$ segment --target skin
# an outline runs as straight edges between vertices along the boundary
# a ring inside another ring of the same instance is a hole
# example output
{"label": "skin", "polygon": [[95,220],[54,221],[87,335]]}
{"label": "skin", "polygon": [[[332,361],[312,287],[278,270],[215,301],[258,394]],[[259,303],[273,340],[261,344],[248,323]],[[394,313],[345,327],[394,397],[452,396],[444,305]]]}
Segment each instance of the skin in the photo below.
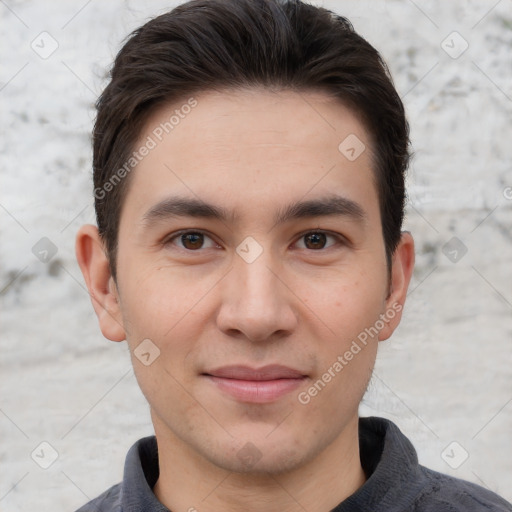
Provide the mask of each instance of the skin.
{"label": "skin", "polygon": [[[209,92],[196,96],[198,106],[136,166],[122,211],[119,233],[117,284],[111,277],[102,242],[94,225],[83,226],[77,235],[76,253],[104,336],[113,341],[127,340],[138,382],[149,403],[159,447],[160,477],[153,492],[170,510],[229,511],[329,511],[364,484],[365,478],[359,459],[358,432],[358,407],[370,379],[379,342],[388,338],[400,322],[401,312],[397,312],[354,358],[306,405],[297,400],[300,392],[307,391],[350,346],[356,337],[392,308],[403,306],[413,267],[414,247],[410,233],[403,233],[388,275],[378,200],[371,160],[371,139],[358,118],[340,102],[321,93],[251,89],[226,92]],[[306,375],[299,388],[269,403],[246,403],[224,393],[201,373],[227,364],[242,364],[256,368],[269,364],[282,364],[299,370]],[[167,216],[145,225],[143,217],[155,204],[171,196],[207,201],[234,214],[223,220],[188,216]],[[295,202],[322,199],[335,195],[354,201],[365,213],[362,219],[346,215],[307,216],[276,223],[276,214]],[[349,134],[355,134],[367,148],[355,161],[349,161],[337,148]],[[167,121],[177,106],[173,104],[158,109],[149,120],[139,139],[143,142],[161,122]],[[248,235],[256,239],[263,253],[249,264],[235,250]],[[148,367],[133,355],[143,339],[150,339],[161,352]],[[205,232],[204,238],[171,238],[182,229]],[[254,456],[249,463],[238,455],[243,448]],[[310,234],[326,230],[328,237]]]}

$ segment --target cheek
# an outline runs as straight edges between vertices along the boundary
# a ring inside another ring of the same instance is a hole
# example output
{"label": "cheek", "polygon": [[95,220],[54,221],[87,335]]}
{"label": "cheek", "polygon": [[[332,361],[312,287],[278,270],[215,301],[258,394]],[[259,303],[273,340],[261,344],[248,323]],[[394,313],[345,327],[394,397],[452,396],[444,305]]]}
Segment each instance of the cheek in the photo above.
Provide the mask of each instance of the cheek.
{"label": "cheek", "polygon": [[[194,362],[194,357],[188,357],[196,347],[195,341],[201,336],[201,323],[198,317],[201,304],[197,304],[199,295],[194,291],[175,286],[176,282],[166,278],[157,271],[152,276],[135,281],[131,287],[126,287],[125,292],[129,299],[129,304],[124,304],[123,317],[128,321],[127,338],[135,374],[140,387],[148,402],[165,414],[169,395],[175,397],[171,402],[180,404],[183,414],[188,407],[193,406],[188,395],[184,390],[188,385],[193,369],[190,365]],[[150,356],[153,360],[148,366],[142,355],[145,352],[150,352]],[[143,342],[147,344],[150,339],[149,349],[140,350]]]}
{"label": "cheek", "polygon": [[[123,317],[125,321],[127,339],[132,355],[143,339],[150,339],[159,349],[158,363],[151,373],[167,371],[181,381],[188,379],[194,370],[195,352],[201,348],[198,342],[204,334],[205,325],[213,315],[216,297],[214,286],[218,279],[214,276],[204,279],[196,280],[186,273],[179,273],[172,269],[163,267],[139,274],[139,278],[135,279],[126,285],[123,290],[127,302],[123,302]],[[151,378],[143,371],[137,376],[151,386]],[[134,366],[140,367],[139,361],[134,360]]]}
{"label": "cheek", "polygon": [[356,338],[361,332],[375,324],[383,310],[385,302],[387,280],[379,273],[370,273],[351,268],[343,272],[333,273],[320,279],[314,280],[314,287],[298,280],[299,296],[306,307],[304,309],[304,314],[316,319],[316,323],[320,323],[324,325],[329,338],[333,340],[333,348],[340,349],[347,343]]}
{"label": "cheek", "polygon": [[186,272],[179,271],[168,266],[161,266],[149,265],[144,269],[142,265],[137,267],[134,261],[125,271],[122,276],[122,287],[121,292],[126,301],[123,301],[123,308],[132,328],[140,334],[144,334],[142,330],[152,333],[159,338],[164,337],[175,329],[182,322],[186,323],[189,317],[194,315],[194,310],[199,304],[201,298],[209,288],[209,283],[202,280],[196,280]]}

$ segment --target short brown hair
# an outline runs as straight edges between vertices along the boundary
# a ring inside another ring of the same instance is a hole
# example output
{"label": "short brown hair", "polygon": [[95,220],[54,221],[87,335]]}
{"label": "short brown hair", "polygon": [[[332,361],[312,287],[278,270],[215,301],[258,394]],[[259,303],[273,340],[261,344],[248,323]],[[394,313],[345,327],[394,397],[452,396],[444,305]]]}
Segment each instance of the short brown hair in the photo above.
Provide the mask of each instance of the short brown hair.
{"label": "short brown hair", "polygon": [[99,231],[105,245],[114,279],[116,279],[116,258],[119,222],[124,198],[130,181],[129,172],[118,173],[129,159],[149,115],[162,104],[177,101],[203,91],[258,86],[296,90],[321,90],[340,99],[346,106],[355,110],[372,137],[375,172],[382,222],[382,228],[388,264],[400,238],[405,201],[404,175],[409,162],[409,129],[400,97],[395,89],[387,67],[377,51],[366,40],[356,33],[348,20],[329,11],[295,0],[192,0],[150,21],[132,33],[116,57],[110,76],[111,80],[97,102],[97,116],[93,136],[93,172],[96,214]]}

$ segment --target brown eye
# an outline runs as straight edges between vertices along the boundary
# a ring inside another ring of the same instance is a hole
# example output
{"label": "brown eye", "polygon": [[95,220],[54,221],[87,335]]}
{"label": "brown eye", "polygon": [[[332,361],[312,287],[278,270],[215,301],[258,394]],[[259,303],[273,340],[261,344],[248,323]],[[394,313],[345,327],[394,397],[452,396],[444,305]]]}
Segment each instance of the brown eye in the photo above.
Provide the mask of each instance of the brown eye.
{"label": "brown eye", "polygon": [[192,232],[183,234],[180,238],[182,246],[187,249],[192,250],[196,250],[202,248],[204,241],[204,235],[201,233]]}
{"label": "brown eye", "polygon": [[318,251],[329,248],[337,244],[340,245],[344,245],[342,236],[321,231],[311,231],[301,236],[296,243],[296,247],[300,249],[314,250]]}
{"label": "brown eye", "polygon": [[188,251],[201,252],[206,249],[220,248],[218,244],[208,235],[200,231],[188,230],[184,230],[175,233],[164,241],[164,245],[169,249],[177,248]]}
{"label": "brown eye", "polygon": [[326,246],[327,240],[327,234],[318,232],[314,232],[308,234],[303,237],[306,248],[311,249],[322,249]]}

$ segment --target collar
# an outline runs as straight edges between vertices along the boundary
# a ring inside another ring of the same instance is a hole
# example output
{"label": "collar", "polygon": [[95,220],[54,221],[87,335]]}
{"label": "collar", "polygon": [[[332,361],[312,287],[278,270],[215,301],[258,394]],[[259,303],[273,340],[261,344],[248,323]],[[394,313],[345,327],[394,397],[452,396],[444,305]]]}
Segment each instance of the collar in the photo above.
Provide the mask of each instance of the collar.
{"label": "collar", "polygon": [[[383,418],[370,417],[359,419],[359,438],[361,463],[367,477],[365,484],[356,492],[337,506],[332,512],[351,512],[355,510],[392,511],[406,509],[414,500],[425,484],[424,476],[419,465],[415,449],[395,424]],[[143,510],[149,512],[170,512],[167,508],[158,501],[152,490],[159,476],[157,440],[154,435],[140,440],[129,450],[126,460],[120,498],[122,512],[133,512]]]}

